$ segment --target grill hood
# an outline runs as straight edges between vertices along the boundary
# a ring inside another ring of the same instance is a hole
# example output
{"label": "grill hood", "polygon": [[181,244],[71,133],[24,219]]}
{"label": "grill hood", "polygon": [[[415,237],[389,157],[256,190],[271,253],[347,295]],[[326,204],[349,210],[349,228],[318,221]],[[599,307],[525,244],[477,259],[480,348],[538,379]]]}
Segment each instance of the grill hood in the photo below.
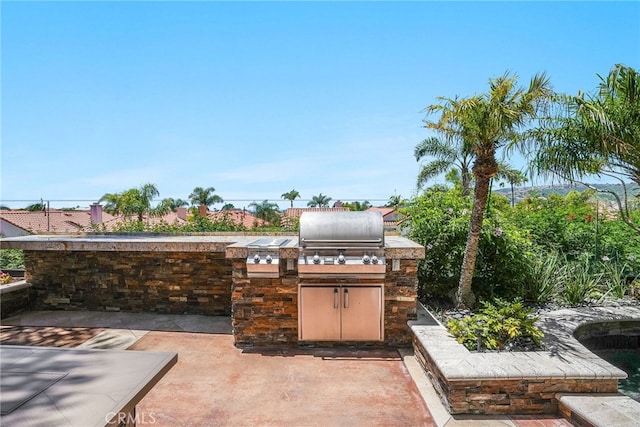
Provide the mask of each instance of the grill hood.
{"label": "grill hood", "polygon": [[376,211],[365,211],[361,212],[305,212],[300,216],[299,231],[299,244],[302,248],[317,249],[336,249],[359,248],[378,249],[384,247],[384,223],[381,213]]}

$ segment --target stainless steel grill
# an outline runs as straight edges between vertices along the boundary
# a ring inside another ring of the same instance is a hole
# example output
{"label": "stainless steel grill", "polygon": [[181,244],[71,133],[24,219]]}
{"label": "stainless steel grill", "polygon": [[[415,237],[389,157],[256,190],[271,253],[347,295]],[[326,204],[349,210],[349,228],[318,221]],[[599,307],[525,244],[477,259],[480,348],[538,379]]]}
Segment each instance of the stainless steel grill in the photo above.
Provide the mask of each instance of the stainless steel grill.
{"label": "stainless steel grill", "polygon": [[287,244],[291,239],[279,238],[261,238],[246,244],[249,250],[249,254],[246,261],[247,273],[248,277],[276,278],[279,277],[279,265],[280,261],[279,254],[279,248]]}
{"label": "stainless steel grill", "polygon": [[384,254],[384,225],[382,216],[379,212],[371,211],[363,212],[305,212],[300,216],[299,241],[301,252],[298,261],[298,271],[301,278],[346,277],[358,277],[383,278],[386,266]]}

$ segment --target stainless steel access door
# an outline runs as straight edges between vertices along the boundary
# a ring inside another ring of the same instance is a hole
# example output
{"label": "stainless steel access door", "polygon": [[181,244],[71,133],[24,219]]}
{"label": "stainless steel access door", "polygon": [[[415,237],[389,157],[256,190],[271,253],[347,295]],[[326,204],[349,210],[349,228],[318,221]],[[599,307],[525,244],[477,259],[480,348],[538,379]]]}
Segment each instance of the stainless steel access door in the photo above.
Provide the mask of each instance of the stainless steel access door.
{"label": "stainless steel access door", "polygon": [[301,285],[299,291],[299,339],[311,341],[381,341],[383,337],[383,297],[382,286],[323,286]]}

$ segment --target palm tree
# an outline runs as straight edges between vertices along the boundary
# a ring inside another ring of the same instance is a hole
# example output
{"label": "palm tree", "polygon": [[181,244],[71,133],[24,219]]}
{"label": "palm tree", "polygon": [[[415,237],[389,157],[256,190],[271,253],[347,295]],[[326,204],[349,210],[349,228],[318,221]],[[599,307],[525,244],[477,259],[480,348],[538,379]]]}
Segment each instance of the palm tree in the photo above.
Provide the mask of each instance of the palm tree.
{"label": "palm tree", "polygon": [[352,211],[364,211],[371,207],[372,206],[370,202],[366,200],[363,202],[357,201],[344,203],[342,206],[347,208]]}
{"label": "palm tree", "polygon": [[528,88],[517,87],[517,76],[506,73],[502,76],[489,81],[490,89],[488,93],[468,98],[439,98],[440,103],[427,107],[428,114],[439,113],[438,121],[426,121],[426,127],[437,130],[451,137],[459,135],[469,147],[475,158],[472,169],[475,181],[473,205],[458,289],[456,295],[456,302],[459,307],[472,307],[475,303],[475,297],[471,288],[480,237],[489,191],[490,180],[498,174],[497,150],[503,147],[522,149],[524,144],[524,128],[532,120],[536,118],[539,111],[553,95],[549,80],[544,73],[533,76]]}
{"label": "palm tree", "polygon": [[279,221],[280,216],[278,213],[279,208],[276,203],[272,203],[267,200],[265,200],[260,203],[252,202],[249,207],[256,217],[273,225],[277,225]]}
{"label": "palm tree", "polygon": [[46,209],[46,204],[42,201],[32,204],[31,204],[25,207],[25,210],[33,212],[40,211],[45,211]]}
{"label": "palm tree", "polygon": [[319,195],[315,196],[313,196],[311,200],[307,204],[308,207],[328,207],[330,202],[333,199],[321,193]]}
{"label": "palm tree", "polygon": [[138,221],[142,221],[145,213],[151,212],[151,203],[154,197],[159,197],[159,192],[154,184],[148,183],[140,187],[126,190],[121,193],[107,193],[100,198],[99,203],[105,202],[104,211],[115,215],[122,214],[126,216],[137,215]]}
{"label": "palm tree", "polygon": [[515,197],[514,186],[521,185],[527,182],[528,178],[520,170],[511,168],[506,165],[502,165],[502,167],[499,167],[497,175],[499,179],[503,180],[510,184],[511,192],[511,207],[515,206]]}
{"label": "palm tree", "polygon": [[417,145],[414,150],[414,156],[418,162],[428,156],[435,159],[421,165],[417,180],[417,187],[421,188],[428,180],[448,171],[453,170],[459,171],[461,179],[462,191],[463,195],[467,195],[469,191],[471,179],[471,163],[474,156],[468,143],[465,143],[460,137],[460,135],[452,134],[444,140],[435,137],[431,137],[424,140]]}
{"label": "palm tree", "polygon": [[625,190],[623,200],[614,192],[600,190],[583,182],[588,187],[611,194],[616,200],[621,217],[628,226],[640,233],[640,229],[631,219],[627,209],[628,203],[624,181],[629,179],[640,185],[640,70],[617,64],[611,70],[606,78],[599,76],[600,80],[599,86],[595,94],[588,96],[580,93],[576,96],[561,96],[558,103],[559,107],[557,114],[550,117],[543,127],[535,131],[534,136],[543,142],[534,159],[533,163],[538,172],[549,172],[569,181],[578,182],[588,175],[604,175],[619,180]]}
{"label": "palm tree", "polygon": [[197,206],[206,206],[207,208],[212,205],[218,203],[223,203],[223,199],[218,195],[214,194],[216,188],[210,187],[206,188],[200,187],[195,187],[189,197],[192,205]]}
{"label": "palm tree", "polygon": [[188,205],[187,201],[180,199],[168,198],[164,198],[157,206],[150,210],[150,213],[155,216],[161,216],[166,214],[170,212],[176,212],[178,208],[183,207]]}
{"label": "palm tree", "polygon": [[392,207],[396,209],[398,209],[403,206],[407,204],[407,200],[403,199],[401,195],[393,194],[395,195],[390,196],[389,200],[388,201],[385,205],[387,207]]}
{"label": "palm tree", "polygon": [[291,208],[293,208],[293,203],[296,198],[300,198],[300,193],[294,189],[290,191],[282,194],[281,197],[282,198],[286,200],[289,200],[291,204]]}

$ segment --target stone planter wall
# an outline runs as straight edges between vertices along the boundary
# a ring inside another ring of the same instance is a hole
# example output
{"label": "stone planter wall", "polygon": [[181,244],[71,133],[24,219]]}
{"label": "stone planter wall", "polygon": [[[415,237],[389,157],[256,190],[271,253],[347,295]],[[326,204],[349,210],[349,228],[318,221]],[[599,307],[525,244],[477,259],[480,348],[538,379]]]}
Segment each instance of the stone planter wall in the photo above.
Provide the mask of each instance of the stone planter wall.
{"label": "stone planter wall", "polygon": [[575,379],[552,377],[545,377],[543,372],[538,378],[483,378],[479,377],[473,378],[471,370],[469,379],[453,380],[446,377],[438,367],[436,363],[418,340],[414,340],[414,348],[416,357],[427,373],[430,380],[436,389],[449,413],[454,414],[520,415],[533,414],[558,414],[558,403],[555,397],[558,392],[585,393],[617,393],[617,379],[595,379],[591,378]]}
{"label": "stone planter wall", "polygon": [[471,352],[451,336],[443,326],[434,321],[414,322],[411,326],[415,356],[422,366],[445,406],[451,414],[552,414],[559,412],[557,395],[562,393],[595,394],[617,393],[619,379],[626,378],[627,374],[589,351],[574,338],[572,332],[586,319],[593,321],[599,318],[628,318],[640,315],[640,309],[633,307],[589,309],[588,314],[565,309],[546,314],[537,321],[545,333],[546,351],[526,352]]}
{"label": "stone planter wall", "polygon": [[30,290],[30,285],[23,280],[0,287],[0,318],[5,318],[11,316],[29,308],[30,308],[32,301]]}
{"label": "stone planter wall", "polygon": [[40,310],[56,309],[73,310],[98,310],[225,315],[231,313],[231,267],[223,252],[129,251],[25,251],[25,263],[28,281],[32,284],[33,308]]}

